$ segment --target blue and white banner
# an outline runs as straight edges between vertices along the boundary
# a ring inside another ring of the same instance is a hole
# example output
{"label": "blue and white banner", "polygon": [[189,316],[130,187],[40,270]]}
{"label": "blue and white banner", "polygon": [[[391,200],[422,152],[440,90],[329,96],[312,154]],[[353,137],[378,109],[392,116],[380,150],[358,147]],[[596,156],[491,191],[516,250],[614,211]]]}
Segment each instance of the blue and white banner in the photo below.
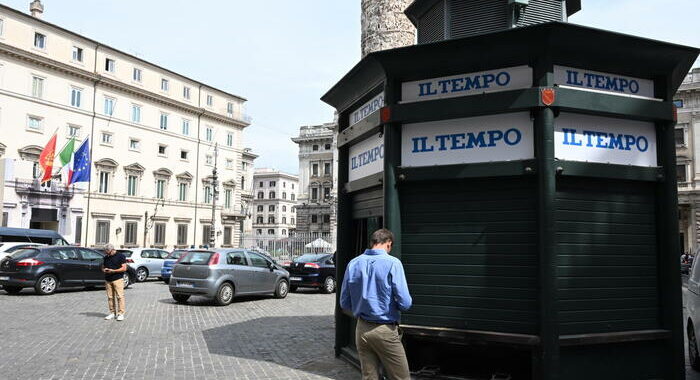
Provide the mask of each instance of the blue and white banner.
{"label": "blue and white banner", "polygon": [[363,120],[373,113],[377,111],[384,106],[384,93],[382,92],[360,107],[356,110],[350,113],[349,120],[349,125],[351,126],[356,124]]}
{"label": "blue and white banner", "polygon": [[507,68],[490,70],[481,72],[471,73],[402,83],[402,103],[467,96],[495,92],[528,88],[532,87],[532,69],[527,65]]}
{"label": "blue and white banner", "polygon": [[377,134],[362,141],[354,145],[349,148],[349,181],[354,181],[376,173],[382,172],[384,168],[384,140],[382,136]]}
{"label": "blue and white banner", "polygon": [[638,96],[648,98],[654,98],[654,86],[652,80],[624,76],[613,74],[556,65],[554,67],[554,76],[555,84],[562,86],[569,86],[588,90],[599,91],[620,95]]}
{"label": "blue and white banner", "polygon": [[653,167],[657,165],[656,133],[654,123],[639,121],[566,113],[562,113],[555,121],[555,158],[563,160]]}
{"label": "blue and white banner", "polygon": [[504,114],[409,124],[403,125],[402,136],[402,166],[415,167],[471,163],[534,159],[534,146],[533,123],[528,112]]}

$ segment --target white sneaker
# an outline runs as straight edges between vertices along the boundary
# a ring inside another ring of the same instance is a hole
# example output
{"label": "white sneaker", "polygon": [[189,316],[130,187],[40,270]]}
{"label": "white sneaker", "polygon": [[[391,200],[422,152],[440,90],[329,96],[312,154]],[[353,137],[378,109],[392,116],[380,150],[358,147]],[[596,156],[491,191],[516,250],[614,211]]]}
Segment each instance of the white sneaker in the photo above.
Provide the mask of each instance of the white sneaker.
{"label": "white sneaker", "polygon": [[115,318],[116,317],[115,314],[112,314],[114,313],[108,315],[103,319],[107,320],[111,320]]}
{"label": "white sneaker", "polygon": [[124,315],[120,314],[118,316],[117,314],[116,320],[119,321],[123,321],[124,319]]}

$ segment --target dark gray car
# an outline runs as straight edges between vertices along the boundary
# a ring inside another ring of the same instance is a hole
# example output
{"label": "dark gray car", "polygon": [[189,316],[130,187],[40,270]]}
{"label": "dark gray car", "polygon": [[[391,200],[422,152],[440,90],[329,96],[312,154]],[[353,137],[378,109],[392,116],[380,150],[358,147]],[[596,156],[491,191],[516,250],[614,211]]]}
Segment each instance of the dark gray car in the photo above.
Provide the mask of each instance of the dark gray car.
{"label": "dark gray car", "polygon": [[234,296],[271,294],[278,298],[285,298],[289,290],[289,273],[273,261],[263,255],[250,251],[239,249],[216,249],[212,250],[193,250],[182,256],[180,260],[175,264],[169,286],[173,299],[179,303],[184,303],[193,295],[211,298],[219,305],[227,305],[233,300]]}

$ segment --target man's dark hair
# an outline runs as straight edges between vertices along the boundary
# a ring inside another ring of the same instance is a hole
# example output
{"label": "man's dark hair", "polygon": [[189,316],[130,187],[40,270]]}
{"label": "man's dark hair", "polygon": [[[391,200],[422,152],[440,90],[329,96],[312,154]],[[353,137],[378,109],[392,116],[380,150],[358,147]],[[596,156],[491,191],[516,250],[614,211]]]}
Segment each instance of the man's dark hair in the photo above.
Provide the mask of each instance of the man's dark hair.
{"label": "man's dark hair", "polygon": [[393,244],[394,238],[393,233],[387,229],[382,228],[372,233],[370,240],[370,249],[376,245],[382,244],[391,241]]}

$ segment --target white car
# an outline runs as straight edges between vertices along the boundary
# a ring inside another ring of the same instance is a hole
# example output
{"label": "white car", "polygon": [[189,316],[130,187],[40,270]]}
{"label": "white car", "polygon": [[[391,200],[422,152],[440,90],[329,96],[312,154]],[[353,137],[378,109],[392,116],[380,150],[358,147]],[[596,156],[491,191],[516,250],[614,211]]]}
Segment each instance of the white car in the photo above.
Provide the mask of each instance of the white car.
{"label": "white car", "polygon": [[2,242],[0,245],[0,260],[14,252],[21,249],[35,247],[39,246],[43,246],[44,244],[35,243],[19,242]]}
{"label": "white car", "polygon": [[686,331],[687,335],[689,363],[693,369],[700,370],[700,354],[698,340],[697,338],[700,333],[700,259],[696,259],[693,263],[692,268],[689,275],[687,289],[686,306],[688,317]]}
{"label": "white car", "polygon": [[161,270],[164,263],[164,259],[168,256],[169,252],[161,249],[151,248],[133,248],[131,249],[120,249],[116,251],[122,253],[127,257],[127,264],[136,271],[136,280],[143,283],[148,277],[161,278]]}

